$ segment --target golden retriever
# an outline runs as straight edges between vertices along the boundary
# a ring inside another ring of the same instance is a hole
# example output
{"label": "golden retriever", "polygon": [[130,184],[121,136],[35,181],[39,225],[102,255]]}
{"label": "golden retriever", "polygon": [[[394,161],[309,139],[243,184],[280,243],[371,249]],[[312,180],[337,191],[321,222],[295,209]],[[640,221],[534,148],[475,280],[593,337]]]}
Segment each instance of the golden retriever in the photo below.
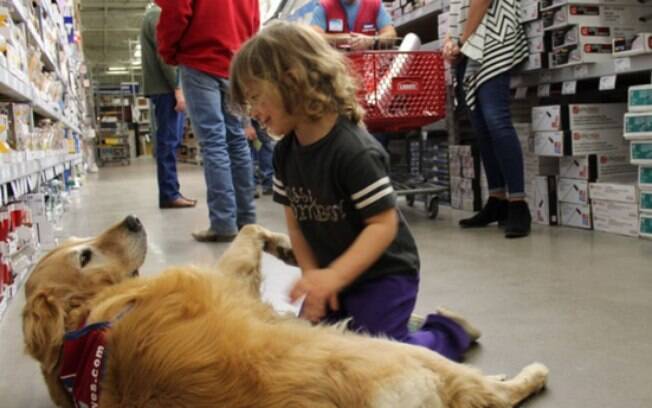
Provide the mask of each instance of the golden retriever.
{"label": "golden retriever", "polygon": [[427,349],[344,331],[337,327],[313,326],[293,317],[281,316],[260,299],[262,251],[266,251],[288,262],[293,260],[288,238],[255,225],[245,226],[214,268],[173,267],[152,278],[137,277],[135,272],[143,263],[146,251],[146,234],[138,218],[131,216],[95,238],[66,242],[39,261],[26,286],[27,301],[23,314],[23,331],[27,352],[39,362],[52,399],[60,407],[73,407],[74,403],[59,377],[64,334],[97,322],[113,322],[108,332],[98,400],[90,405],[102,407],[207,407],[238,408],[254,407],[367,408],[467,408],[512,407],[544,387],[549,370],[537,363],[527,366],[514,378],[504,381],[483,375],[475,369],[451,361]]}

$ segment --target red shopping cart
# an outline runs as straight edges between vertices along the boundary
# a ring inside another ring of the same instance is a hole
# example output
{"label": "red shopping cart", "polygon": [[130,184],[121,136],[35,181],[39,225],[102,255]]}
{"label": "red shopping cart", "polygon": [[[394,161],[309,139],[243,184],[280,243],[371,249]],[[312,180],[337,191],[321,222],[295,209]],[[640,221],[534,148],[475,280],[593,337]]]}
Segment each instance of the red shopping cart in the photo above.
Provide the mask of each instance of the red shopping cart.
{"label": "red shopping cart", "polygon": [[[354,73],[359,79],[361,84],[358,95],[359,100],[366,112],[364,122],[370,132],[394,132],[415,130],[444,118],[446,114],[446,88],[444,63],[441,53],[428,51],[413,51],[409,52],[386,50],[380,51],[365,51],[348,53]],[[423,198],[429,217],[433,219],[438,215],[439,201],[438,194],[446,191],[447,187],[430,183],[422,176],[392,174],[391,176],[397,195],[405,196],[408,204],[413,205],[416,197]],[[426,133],[422,132],[421,144],[425,143]]]}

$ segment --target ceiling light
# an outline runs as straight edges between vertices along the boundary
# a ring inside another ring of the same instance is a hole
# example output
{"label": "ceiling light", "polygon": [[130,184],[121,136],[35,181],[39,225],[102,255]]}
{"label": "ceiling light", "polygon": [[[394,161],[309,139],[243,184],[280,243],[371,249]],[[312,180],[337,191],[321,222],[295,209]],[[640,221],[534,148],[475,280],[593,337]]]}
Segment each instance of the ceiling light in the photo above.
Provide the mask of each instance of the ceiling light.
{"label": "ceiling light", "polygon": [[108,68],[108,71],[112,72],[115,71],[126,71],[127,69],[126,67],[122,66],[113,66]]}

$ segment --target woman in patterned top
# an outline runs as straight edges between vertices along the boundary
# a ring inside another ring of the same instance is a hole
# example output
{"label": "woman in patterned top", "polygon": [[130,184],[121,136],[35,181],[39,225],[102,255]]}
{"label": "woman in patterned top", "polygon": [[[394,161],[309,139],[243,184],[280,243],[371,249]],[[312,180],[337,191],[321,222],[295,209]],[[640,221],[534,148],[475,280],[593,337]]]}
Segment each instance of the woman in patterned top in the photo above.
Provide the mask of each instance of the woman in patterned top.
{"label": "woman in patterned top", "polygon": [[351,329],[427,347],[457,361],[480,333],[460,317],[446,310],[427,316],[420,330],[409,332],[407,325],[416,301],[419,279],[419,258],[415,241],[403,217],[396,207],[396,198],[387,172],[388,158],[386,152],[360,124],[363,112],[356,99],[356,84],[350,75],[345,57],[335,50],[316,32],[307,26],[281,22],[271,25],[245,44],[235,58],[231,68],[231,91],[234,104],[244,109],[272,134],[282,137],[274,151],[274,200],[284,206],[288,230],[302,276],[293,286],[289,296],[294,301],[305,296],[301,317],[316,323],[348,320]]}
{"label": "woman in patterned top", "polygon": [[505,225],[505,237],[512,238],[527,236],[530,232],[531,218],[527,202],[525,201],[523,156],[518,137],[512,123],[510,108],[510,74],[512,69],[528,57],[527,40],[519,20],[518,0],[450,0],[450,30],[443,47],[444,57],[455,65],[458,94],[458,101],[469,108],[472,126],[476,135],[487,178],[490,194],[489,200],[481,211],[473,217],[459,221],[462,228],[483,227],[494,222]]}

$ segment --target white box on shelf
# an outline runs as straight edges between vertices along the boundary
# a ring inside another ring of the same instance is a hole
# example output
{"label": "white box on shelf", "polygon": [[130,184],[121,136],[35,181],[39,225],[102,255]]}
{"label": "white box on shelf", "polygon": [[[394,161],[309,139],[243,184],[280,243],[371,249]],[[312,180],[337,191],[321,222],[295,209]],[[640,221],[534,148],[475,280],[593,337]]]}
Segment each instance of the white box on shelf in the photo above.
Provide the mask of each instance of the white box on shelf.
{"label": "white box on shelf", "polygon": [[622,126],[623,118],[627,108],[626,104],[620,103],[597,103],[595,104],[579,104],[536,106],[532,108],[532,127],[534,131],[586,130],[587,129],[594,129],[613,128]]}
{"label": "white box on shelf", "polygon": [[638,6],[643,2],[639,0],[541,0],[541,9],[544,10],[555,8],[568,4],[577,5],[610,5],[633,6]]}
{"label": "white box on shelf", "polygon": [[593,215],[593,228],[597,231],[633,237],[637,237],[639,233],[638,225],[639,219],[637,215],[633,220],[616,218],[599,215],[594,212]]}
{"label": "white box on shelf", "polygon": [[544,37],[542,34],[541,36],[533,37],[528,37],[527,42],[528,40],[528,47],[530,55],[539,53],[543,53],[547,51],[545,45]]}
{"label": "white box on shelf", "polygon": [[638,179],[638,185],[640,189],[647,189],[652,190],[652,167],[643,166],[639,166]]}
{"label": "white box on shelf", "polygon": [[548,54],[550,68],[559,68],[581,64],[594,63],[601,63],[608,62],[613,60],[611,44],[592,44],[566,46],[554,50]]}
{"label": "white box on shelf", "polygon": [[592,4],[583,5],[567,4],[559,7],[541,12],[542,17],[545,30],[551,30],[569,25],[575,24],[589,26],[614,26],[639,28],[644,29],[646,26],[645,22],[640,21],[640,17],[649,14],[649,7],[644,5],[632,6],[602,5],[590,5]]}
{"label": "white box on shelf", "polygon": [[631,163],[639,165],[652,165],[652,141],[632,141],[630,144],[630,149]]}
{"label": "white box on shelf", "polygon": [[[541,20],[536,20],[524,24],[525,33],[528,38],[543,36],[544,32],[543,21]],[[523,3],[521,6],[523,7]]]}
{"label": "white box on shelf", "polygon": [[639,32],[635,34],[614,35],[613,42],[613,51],[614,57],[624,57],[640,55],[652,53],[652,33],[647,33]]}
{"label": "white box on shelf", "polygon": [[638,189],[635,180],[632,178],[626,177],[622,179],[606,182],[602,182],[590,183],[589,188],[590,196],[592,200],[597,200],[630,203],[636,203],[638,198]]}
{"label": "white box on shelf", "polygon": [[630,164],[629,152],[625,150],[626,151],[577,157],[567,156],[560,158],[560,164],[559,171],[560,177],[580,179],[591,181],[604,180],[615,177],[619,177],[624,174],[636,174],[637,168]]}
{"label": "white box on shelf", "polygon": [[531,211],[533,216],[533,222],[538,224],[551,225],[558,225],[558,205],[556,183],[556,176],[542,176],[540,177],[536,177],[533,182],[534,188],[534,200]]}
{"label": "white box on shelf", "polygon": [[539,5],[537,1],[536,3],[532,3],[528,5],[523,5],[520,9],[520,17],[521,23],[527,23],[539,19]]}
{"label": "white box on shelf", "polygon": [[591,210],[589,205],[585,205],[561,202],[560,203],[560,217],[561,225],[574,227],[588,229],[592,228]]}
{"label": "white box on shelf", "polygon": [[607,129],[595,130],[562,131],[554,132],[535,132],[535,152],[537,155],[558,157],[565,156],[579,156],[604,153],[620,152],[627,147],[627,142],[622,136],[622,130],[619,128]]}
{"label": "white box on shelf", "polygon": [[652,214],[641,213],[640,216],[640,220],[639,233],[641,237],[650,238],[652,238]]}
{"label": "white box on shelf", "polygon": [[639,206],[641,212],[650,213],[652,213],[652,191],[641,191],[640,193]]}
{"label": "white box on shelf", "polygon": [[652,112],[637,112],[633,113],[626,113],[624,117],[624,137],[628,140],[641,140],[652,139]]}
{"label": "white box on shelf", "polygon": [[628,110],[631,112],[645,112],[652,111],[652,84],[645,84],[647,85],[632,86],[628,88]]}
{"label": "white box on shelf", "polygon": [[586,181],[575,179],[568,179],[560,178],[558,182],[558,191],[557,195],[560,202],[579,204],[589,204],[589,189],[588,182]]}
{"label": "white box on shelf", "polygon": [[530,53],[525,63],[523,64],[521,69],[524,71],[531,71],[546,68],[548,67],[548,57],[547,53],[536,53],[534,54]]}

